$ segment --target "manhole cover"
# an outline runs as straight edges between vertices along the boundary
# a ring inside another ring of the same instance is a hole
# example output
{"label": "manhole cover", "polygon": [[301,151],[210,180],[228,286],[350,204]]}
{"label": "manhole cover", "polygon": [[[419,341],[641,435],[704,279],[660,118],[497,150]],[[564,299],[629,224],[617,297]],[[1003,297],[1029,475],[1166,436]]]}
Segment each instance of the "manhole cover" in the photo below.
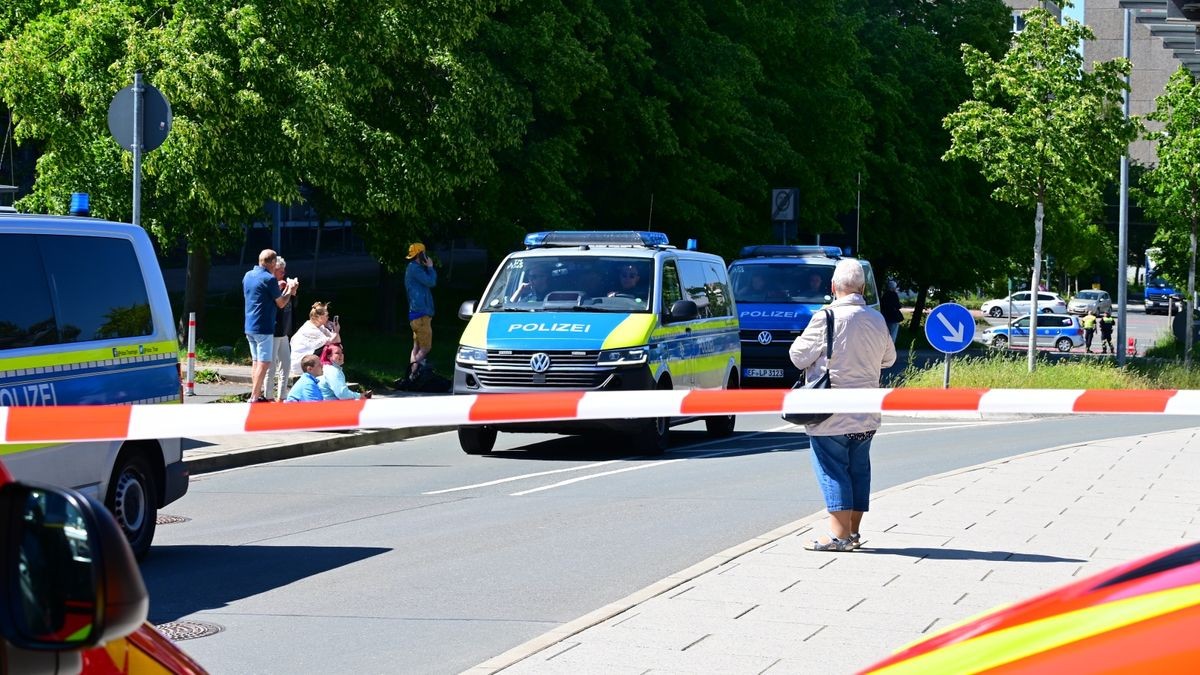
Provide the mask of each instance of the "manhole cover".
{"label": "manhole cover", "polygon": [[187,517],[160,513],[157,515],[156,522],[157,525],[166,525],[184,522],[191,520]]}
{"label": "manhole cover", "polygon": [[215,624],[196,621],[177,621],[156,625],[155,628],[161,633],[173,641],[180,641],[204,637],[216,634],[223,631],[223,627]]}

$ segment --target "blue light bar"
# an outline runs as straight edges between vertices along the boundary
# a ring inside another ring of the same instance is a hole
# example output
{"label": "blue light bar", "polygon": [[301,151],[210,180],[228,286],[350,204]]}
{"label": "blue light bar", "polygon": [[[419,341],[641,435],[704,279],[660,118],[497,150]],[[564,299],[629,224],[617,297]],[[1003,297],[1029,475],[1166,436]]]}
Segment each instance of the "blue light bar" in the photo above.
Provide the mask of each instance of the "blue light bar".
{"label": "blue light bar", "polygon": [[595,245],[622,246],[644,246],[648,247],[669,246],[668,236],[660,232],[638,231],[545,231],[528,234],[523,241],[526,249],[550,246],[572,246]]}
{"label": "blue light bar", "polygon": [[843,254],[841,247],[835,246],[788,245],[753,245],[742,248],[740,257],[811,257],[815,256],[840,258]]}
{"label": "blue light bar", "polygon": [[75,192],[71,194],[69,214],[79,216],[88,216],[90,213],[90,198],[88,193]]}

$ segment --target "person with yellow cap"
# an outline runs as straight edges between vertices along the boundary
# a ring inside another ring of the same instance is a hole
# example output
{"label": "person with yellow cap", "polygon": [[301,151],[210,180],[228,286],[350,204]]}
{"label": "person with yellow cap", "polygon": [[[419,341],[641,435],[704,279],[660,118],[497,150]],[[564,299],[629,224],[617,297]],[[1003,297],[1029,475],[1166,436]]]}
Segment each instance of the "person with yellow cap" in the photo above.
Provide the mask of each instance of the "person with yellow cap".
{"label": "person with yellow cap", "polygon": [[423,243],[417,242],[410,245],[407,256],[409,262],[405,275],[405,287],[409,302],[409,319],[413,334],[413,346],[410,358],[408,378],[412,379],[423,365],[432,347],[431,320],[434,314],[434,305],[432,291],[437,282],[437,274],[432,261],[426,254],[426,249]]}

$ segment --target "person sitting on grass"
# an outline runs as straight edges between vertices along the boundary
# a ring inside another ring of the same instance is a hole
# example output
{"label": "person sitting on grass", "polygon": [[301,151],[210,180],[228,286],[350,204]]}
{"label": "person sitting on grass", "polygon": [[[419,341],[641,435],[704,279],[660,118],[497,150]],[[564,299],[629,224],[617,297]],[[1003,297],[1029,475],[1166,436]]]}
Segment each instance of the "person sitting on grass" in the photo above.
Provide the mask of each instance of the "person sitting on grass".
{"label": "person sitting on grass", "polygon": [[322,401],[322,396],[317,378],[323,374],[323,368],[320,358],[313,354],[307,354],[300,361],[302,373],[287,395],[286,402]]}
{"label": "person sitting on grass", "polygon": [[322,359],[323,373],[318,379],[318,383],[323,400],[356,400],[360,398],[370,398],[373,392],[367,391],[362,394],[352,391],[348,387],[343,369],[344,365],[344,350],[341,344],[331,344],[326,346]]}

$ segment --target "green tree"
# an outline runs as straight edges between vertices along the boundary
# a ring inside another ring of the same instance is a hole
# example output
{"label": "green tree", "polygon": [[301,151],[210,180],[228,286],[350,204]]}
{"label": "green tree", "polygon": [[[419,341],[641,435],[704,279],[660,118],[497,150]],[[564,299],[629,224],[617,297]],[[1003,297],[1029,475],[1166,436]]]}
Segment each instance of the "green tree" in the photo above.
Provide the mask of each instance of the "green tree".
{"label": "green tree", "polygon": [[[1161,129],[1148,134],[1148,138],[1157,143],[1158,163],[1143,175],[1137,197],[1149,216],[1160,224],[1154,241],[1163,251],[1163,267],[1171,277],[1183,277],[1182,262],[1186,259],[1187,294],[1185,304],[1185,315],[1189,315],[1196,288],[1197,226],[1200,221],[1200,92],[1190,72],[1181,66],[1170,78],[1163,92],[1156,100],[1156,108],[1147,118],[1162,123]],[[1184,366],[1190,368],[1194,337],[1190,327],[1185,332]]]}
{"label": "green tree", "polygon": [[131,83],[134,71],[140,70],[171,102],[175,124],[162,147],[146,155],[143,165],[143,224],[166,250],[184,244],[189,252],[188,286],[179,322],[194,310],[202,327],[209,252],[233,249],[242,239],[241,225],[260,218],[266,200],[295,200],[300,177],[295,161],[295,144],[289,136],[291,112],[303,107],[295,94],[296,74],[284,49],[288,27],[268,4],[189,0],[136,3],[84,0],[53,5],[14,24],[0,55],[0,96],[13,109],[18,140],[40,139],[44,144],[33,193],[21,200],[25,209],[46,212],[65,212],[70,191],[90,191],[93,215],[127,221],[131,215],[132,157],[114,142],[107,129],[107,107],[115,92]]}
{"label": "green tree", "polygon": [[[928,287],[936,287],[944,294],[975,286],[1000,274],[1015,250],[1011,209],[990,199],[991,185],[965,162],[943,162],[942,156],[950,146],[950,137],[941,120],[970,95],[970,82],[961,63],[960,46],[965,43],[984,53],[1001,55],[1009,42],[1011,22],[1009,10],[998,0],[961,0],[957,2],[931,3],[914,0],[872,0],[855,3],[855,11],[865,16],[858,35],[870,58],[857,83],[870,102],[870,125],[862,192],[862,250],[881,271],[919,292],[911,328],[919,328]],[[939,264],[928,264],[934,256]]]}
{"label": "green tree", "polygon": [[[1099,209],[1102,187],[1113,178],[1119,159],[1136,133],[1136,125],[1122,114],[1123,79],[1132,66],[1124,59],[1094,63],[1091,72],[1085,71],[1078,44],[1095,37],[1088,27],[1068,17],[1060,25],[1048,11],[1037,7],[1025,13],[1025,27],[999,61],[969,45],[963,45],[963,62],[972,81],[972,97],[944,119],[946,128],[951,131],[952,143],[945,160],[969,159],[978,163],[984,176],[997,185],[994,197],[1019,208],[1034,210],[1034,248],[1031,289],[1040,286],[1044,217],[1049,203],[1055,212],[1075,208],[1091,213]],[[1036,340],[1029,341],[1028,369],[1035,369]],[[1037,312],[1036,294],[1031,309],[1031,325]]]}

